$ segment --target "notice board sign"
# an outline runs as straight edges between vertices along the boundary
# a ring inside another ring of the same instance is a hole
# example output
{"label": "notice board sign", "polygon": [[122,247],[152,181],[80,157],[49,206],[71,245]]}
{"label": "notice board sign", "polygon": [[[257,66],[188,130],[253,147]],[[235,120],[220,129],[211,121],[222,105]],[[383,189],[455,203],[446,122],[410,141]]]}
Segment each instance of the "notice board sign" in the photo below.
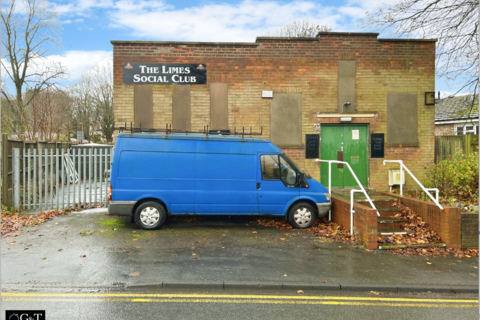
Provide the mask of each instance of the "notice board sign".
{"label": "notice board sign", "polygon": [[371,158],[384,158],[384,134],[382,133],[376,133],[378,134],[373,133],[372,135],[371,133]]}
{"label": "notice board sign", "polygon": [[306,140],[305,138],[306,144],[306,152],[305,150],[306,159],[315,159],[319,157],[319,134],[306,134]]}
{"label": "notice board sign", "polygon": [[170,64],[148,63],[123,63],[123,83],[128,84],[206,84],[206,74],[207,68],[206,64]]}

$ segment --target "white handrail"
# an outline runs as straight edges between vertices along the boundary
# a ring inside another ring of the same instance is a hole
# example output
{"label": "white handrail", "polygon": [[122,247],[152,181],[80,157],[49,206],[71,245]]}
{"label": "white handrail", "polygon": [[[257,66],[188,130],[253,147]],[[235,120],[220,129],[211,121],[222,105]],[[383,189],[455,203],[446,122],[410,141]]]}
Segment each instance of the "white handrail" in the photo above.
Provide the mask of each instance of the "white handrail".
{"label": "white handrail", "polygon": [[[444,208],[439,204],[438,200],[438,196],[439,192],[438,188],[425,188],[421,183],[411,172],[408,168],[404,165],[402,160],[383,160],[383,166],[387,163],[399,163],[400,165],[400,181],[401,179],[400,188],[400,195],[403,196],[403,169],[404,169],[409,173],[412,178],[422,189],[438,207],[442,210],[444,210]],[[434,197],[430,194],[430,191],[435,191],[436,195],[436,198],[432,198]]]}
{"label": "white handrail", "polygon": [[355,179],[358,185],[361,189],[359,190],[351,190],[351,232],[353,235],[353,196],[354,192],[363,192],[363,193],[367,199],[372,208],[376,210],[377,211],[377,215],[380,216],[380,214],[367,193],[360,182],[350,166],[347,162],[334,160],[325,160],[317,159],[314,161],[319,162],[323,162],[328,163],[329,167],[329,179],[328,177],[329,184],[328,188],[330,196],[331,197],[331,163],[345,164],[348,168],[352,174],[352,175]]}

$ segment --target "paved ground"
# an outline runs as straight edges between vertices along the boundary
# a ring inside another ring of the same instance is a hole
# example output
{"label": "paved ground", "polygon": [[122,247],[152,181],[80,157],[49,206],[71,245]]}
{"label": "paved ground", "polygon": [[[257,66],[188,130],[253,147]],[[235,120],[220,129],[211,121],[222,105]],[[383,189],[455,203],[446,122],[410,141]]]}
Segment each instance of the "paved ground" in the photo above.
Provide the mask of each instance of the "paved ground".
{"label": "paved ground", "polygon": [[1,239],[1,279],[3,291],[23,291],[34,288],[47,288],[70,291],[84,288],[144,290],[160,288],[178,288],[185,287],[231,289],[235,288],[304,289],[381,291],[440,291],[473,292],[478,291],[478,259],[460,259],[453,257],[438,257],[398,256],[382,251],[368,251],[340,243],[324,242],[306,232],[282,230],[254,225],[250,217],[233,218],[211,217],[193,219],[183,218],[169,219],[162,229],[155,231],[141,231],[125,217],[113,217],[105,215],[105,209],[96,209],[56,218],[38,227],[28,228],[17,237]]}

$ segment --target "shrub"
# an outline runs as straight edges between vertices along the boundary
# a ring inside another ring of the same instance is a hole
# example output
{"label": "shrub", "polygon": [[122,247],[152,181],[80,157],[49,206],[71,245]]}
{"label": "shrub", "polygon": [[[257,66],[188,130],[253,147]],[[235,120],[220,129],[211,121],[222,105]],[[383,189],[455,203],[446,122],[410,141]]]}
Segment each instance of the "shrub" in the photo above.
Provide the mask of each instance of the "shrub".
{"label": "shrub", "polygon": [[454,197],[460,200],[466,200],[475,198],[478,193],[479,173],[478,153],[473,153],[468,155],[456,154],[453,157],[443,160],[427,170],[425,185],[430,188],[434,187],[439,189],[441,197]]}

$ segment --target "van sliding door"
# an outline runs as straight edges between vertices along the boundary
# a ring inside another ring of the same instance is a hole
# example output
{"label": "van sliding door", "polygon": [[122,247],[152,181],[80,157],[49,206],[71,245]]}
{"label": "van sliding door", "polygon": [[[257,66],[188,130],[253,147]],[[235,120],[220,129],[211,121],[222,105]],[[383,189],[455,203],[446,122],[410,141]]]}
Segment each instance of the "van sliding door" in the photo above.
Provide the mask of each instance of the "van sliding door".
{"label": "van sliding door", "polygon": [[[255,185],[256,185],[256,163],[255,154],[247,154],[203,153],[198,152],[197,157],[195,204],[195,214],[231,215],[258,214],[258,210]],[[209,142],[209,147],[214,147],[220,142]]]}

